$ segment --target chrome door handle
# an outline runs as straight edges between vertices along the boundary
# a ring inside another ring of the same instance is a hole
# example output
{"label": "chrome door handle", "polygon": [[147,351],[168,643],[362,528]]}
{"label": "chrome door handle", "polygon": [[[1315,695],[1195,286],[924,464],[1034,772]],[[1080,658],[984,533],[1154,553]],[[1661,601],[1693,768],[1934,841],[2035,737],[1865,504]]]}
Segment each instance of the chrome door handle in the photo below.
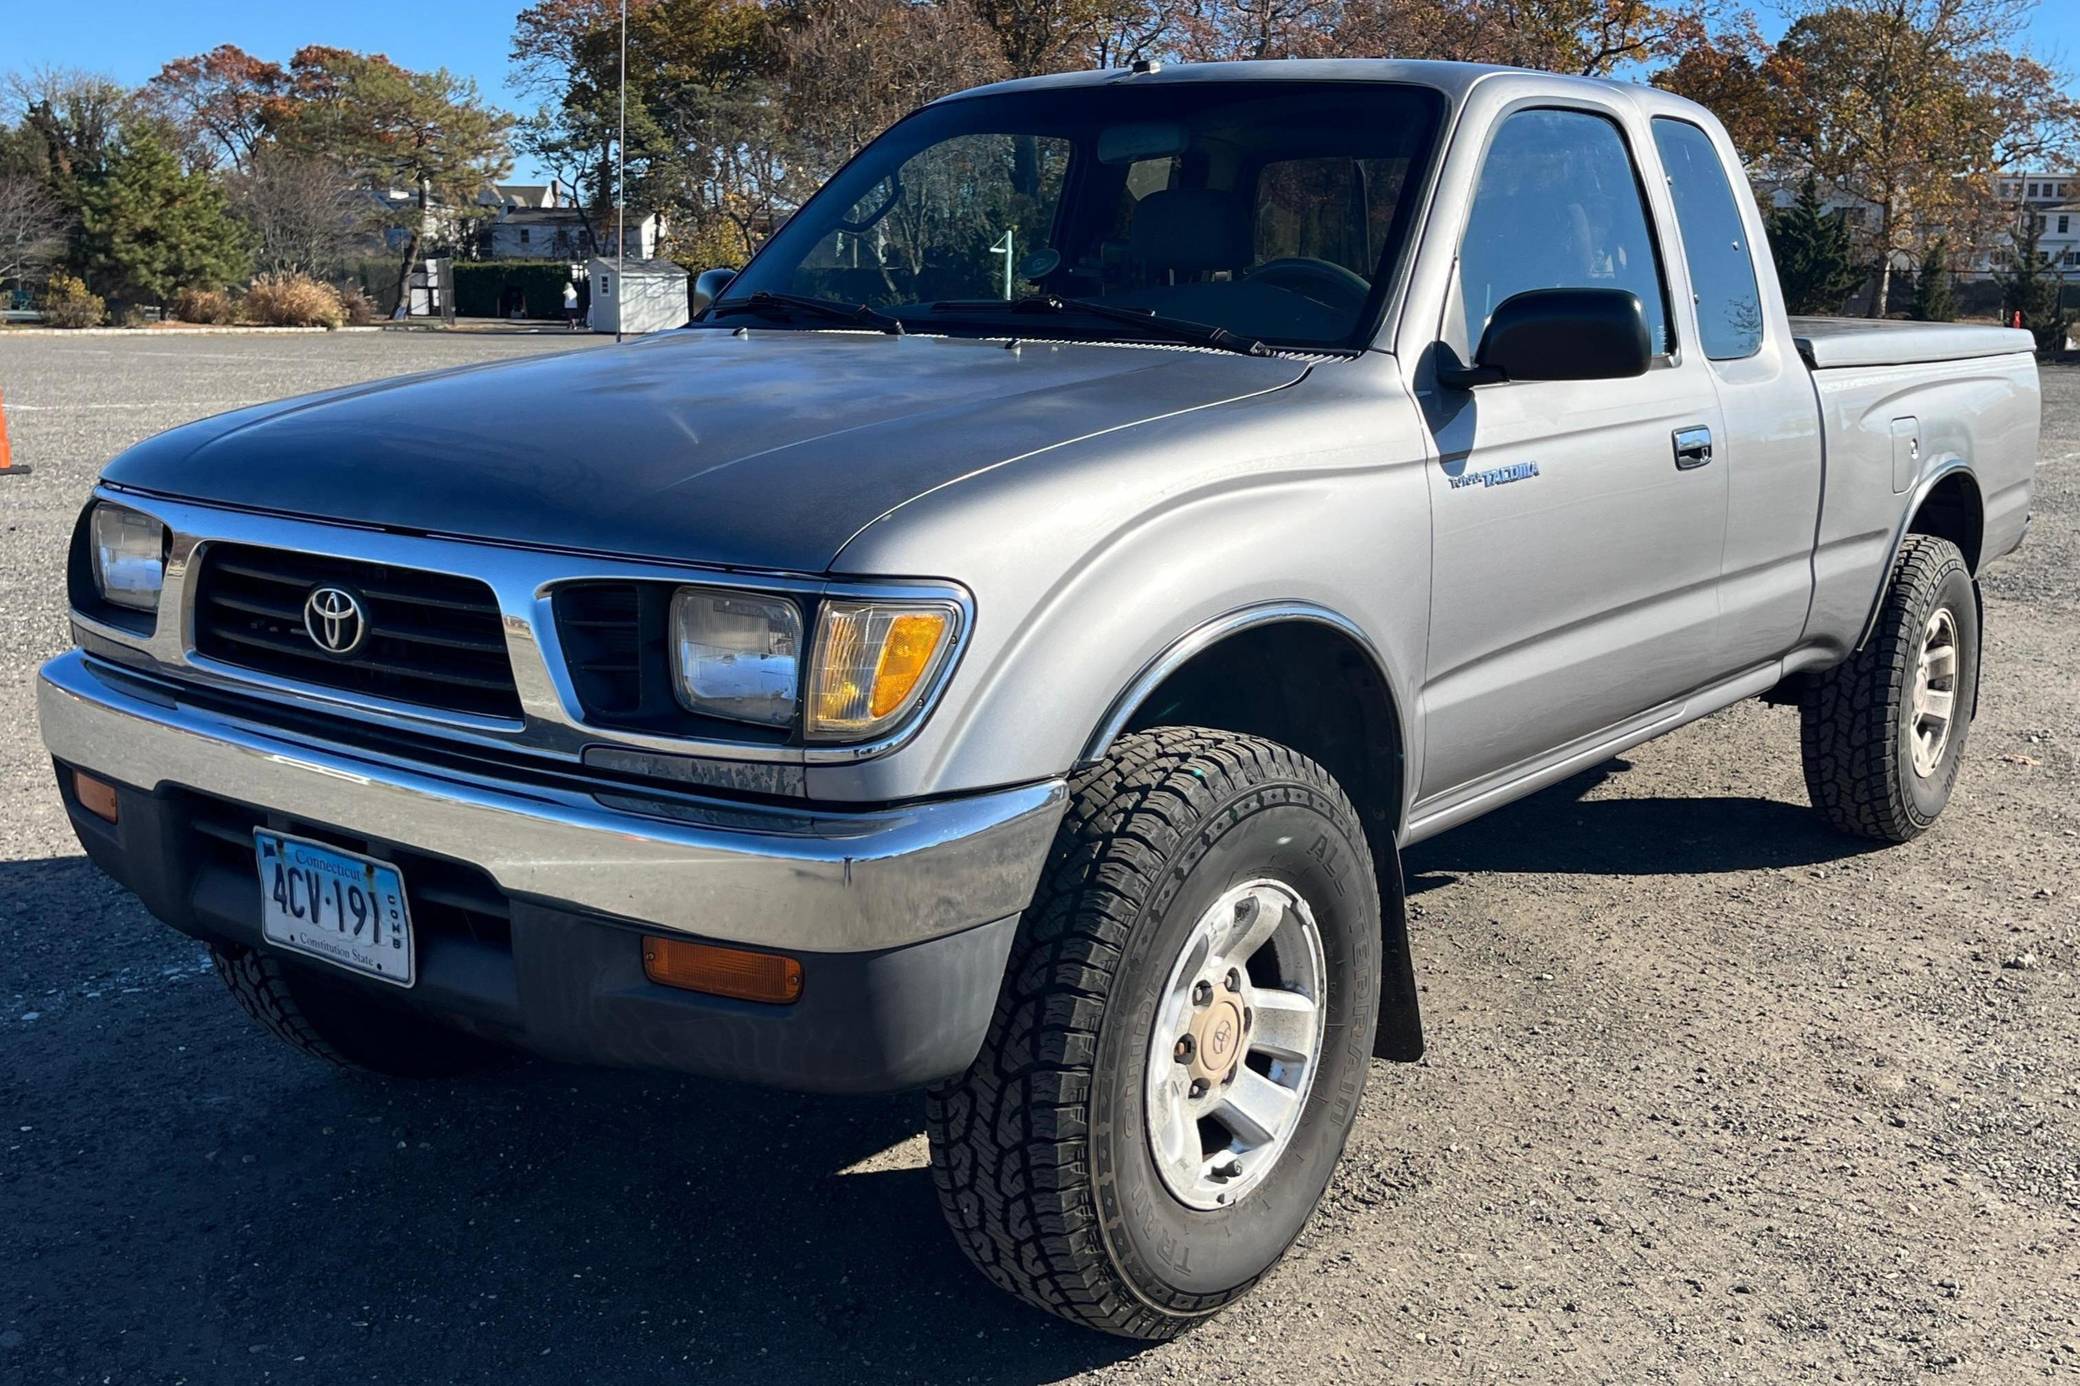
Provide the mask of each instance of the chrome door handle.
{"label": "chrome door handle", "polygon": [[1691,470],[1709,464],[1713,458],[1712,436],[1709,427],[1694,426],[1675,430],[1672,436],[1675,465],[1680,470]]}

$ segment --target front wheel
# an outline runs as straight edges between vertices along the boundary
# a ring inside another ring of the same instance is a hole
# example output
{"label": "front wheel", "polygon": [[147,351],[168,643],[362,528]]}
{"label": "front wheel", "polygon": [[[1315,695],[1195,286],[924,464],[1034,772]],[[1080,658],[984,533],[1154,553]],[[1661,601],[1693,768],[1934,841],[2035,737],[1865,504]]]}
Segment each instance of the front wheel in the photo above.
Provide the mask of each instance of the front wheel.
{"label": "front wheel", "polygon": [[1804,772],[1811,800],[1838,830],[1883,841],[1906,842],[1932,825],[1952,794],[1975,705],[1980,649],[1979,608],[1972,578],[1955,544],[1932,536],[1909,536],[1898,559],[1871,638],[1848,661],[1809,681],[1801,699],[1801,741]]}
{"label": "front wheel", "polygon": [[1240,1296],[1285,1253],[1321,1197],[1354,1122],[1377,1021],[1381,943],[1380,906],[1372,862],[1357,812],[1328,773],[1290,749],[1253,737],[1193,728],[1161,728],[1124,738],[1105,762],[1080,775],[1036,897],[1024,917],[986,1043],[966,1075],[933,1089],[928,1119],[934,1178],[943,1210],[965,1252],[995,1284],[1062,1317],[1123,1336],[1167,1339]]}

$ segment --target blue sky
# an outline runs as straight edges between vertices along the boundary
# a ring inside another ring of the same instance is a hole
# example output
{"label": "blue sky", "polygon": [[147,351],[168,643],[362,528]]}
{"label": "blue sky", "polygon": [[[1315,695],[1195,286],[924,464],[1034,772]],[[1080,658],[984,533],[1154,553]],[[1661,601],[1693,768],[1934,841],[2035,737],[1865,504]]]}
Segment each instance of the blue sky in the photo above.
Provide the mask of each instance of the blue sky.
{"label": "blue sky", "polygon": [[[530,110],[534,103],[506,86],[508,49],[513,19],[526,0],[359,0],[346,4],[309,4],[294,0],[94,0],[76,6],[4,0],[11,13],[0,25],[0,70],[53,66],[101,71],[132,85],[147,80],[167,61],[230,42],[264,59],[285,63],[297,48],[313,43],[384,53],[409,68],[443,68],[474,78],[490,100],[509,109]],[[525,178],[532,172],[523,166],[516,175]]]}
{"label": "blue sky", "polygon": [[[412,68],[443,67],[474,78],[493,102],[519,110],[533,104],[506,86],[508,41],[520,0],[364,0],[338,6],[262,0],[95,0],[76,6],[11,0],[12,13],[0,26],[0,70],[52,65],[102,71],[130,84],[145,81],[167,60],[231,42],[263,58],[285,62],[298,47],[311,42],[384,53]],[[2030,48],[2070,66],[2080,66],[2080,4],[2073,0],[2048,0],[2036,11],[2029,37]],[[1755,5],[1772,37],[1784,27],[1772,2]],[[535,171],[522,167],[516,176],[530,178]]]}

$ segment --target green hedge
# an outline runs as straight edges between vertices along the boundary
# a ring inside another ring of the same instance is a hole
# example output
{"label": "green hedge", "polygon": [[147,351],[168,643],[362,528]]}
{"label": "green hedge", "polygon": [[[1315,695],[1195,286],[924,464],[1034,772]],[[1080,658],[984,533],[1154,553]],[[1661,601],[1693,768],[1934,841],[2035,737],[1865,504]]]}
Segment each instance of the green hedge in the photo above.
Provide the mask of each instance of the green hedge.
{"label": "green hedge", "polygon": [[[562,315],[562,290],[571,277],[569,261],[501,261],[454,262],[453,275],[456,311],[459,316],[493,318],[507,316],[502,308],[514,290],[522,296],[525,317],[558,320]],[[589,284],[578,281],[581,315],[589,304]]]}

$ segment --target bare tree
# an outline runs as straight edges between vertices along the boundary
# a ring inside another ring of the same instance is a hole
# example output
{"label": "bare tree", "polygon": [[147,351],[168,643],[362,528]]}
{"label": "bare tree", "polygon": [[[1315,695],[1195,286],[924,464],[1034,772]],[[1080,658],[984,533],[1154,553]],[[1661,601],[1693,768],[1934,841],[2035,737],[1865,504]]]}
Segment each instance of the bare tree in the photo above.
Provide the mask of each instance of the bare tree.
{"label": "bare tree", "polygon": [[0,176],[0,285],[11,281],[24,286],[40,278],[43,271],[62,251],[65,220],[61,206],[39,178],[17,174]]}
{"label": "bare tree", "polygon": [[833,172],[862,146],[910,111],[945,94],[1005,76],[1005,64],[994,35],[962,1],[922,6],[903,0],[813,0],[801,10],[800,23],[785,36],[786,116],[812,167],[803,171],[813,185]]}
{"label": "bare tree", "polygon": [[258,270],[328,275],[363,241],[370,238],[373,205],[349,170],[321,155],[296,152],[264,144],[247,154],[246,169],[226,177],[232,210],[251,230]]}
{"label": "bare tree", "polygon": [[70,188],[78,179],[98,171],[135,101],[129,89],[110,77],[75,70],[46,67],[29,72],[9,74],[0,86],[0,117],[18,118],[38,143],[47,176],[61,188]]}

